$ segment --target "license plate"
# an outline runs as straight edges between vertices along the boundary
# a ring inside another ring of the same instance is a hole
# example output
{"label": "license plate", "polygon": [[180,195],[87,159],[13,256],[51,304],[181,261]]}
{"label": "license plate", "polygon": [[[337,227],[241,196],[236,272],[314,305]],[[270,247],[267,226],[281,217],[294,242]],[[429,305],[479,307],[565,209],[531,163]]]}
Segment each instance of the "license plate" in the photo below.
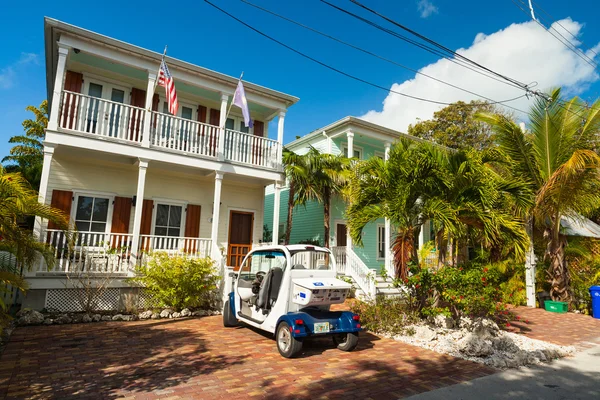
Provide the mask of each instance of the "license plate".
{"label": "license plate", "polygon": [[329,333],[330,329],[330,327],[329,322],[323,322],[319,323],[315,323],[314,326],[314,333]]}

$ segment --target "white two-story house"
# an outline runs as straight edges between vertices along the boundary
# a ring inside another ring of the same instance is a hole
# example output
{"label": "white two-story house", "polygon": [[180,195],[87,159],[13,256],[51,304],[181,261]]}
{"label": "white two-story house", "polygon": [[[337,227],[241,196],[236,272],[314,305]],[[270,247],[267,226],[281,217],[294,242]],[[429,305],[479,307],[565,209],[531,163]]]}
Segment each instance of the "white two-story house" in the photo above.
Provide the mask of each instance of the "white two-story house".
{"label": "white two-story house", "polygon": [[[178,116],[168,113],[164,87],[155,86],[162,55],[139,47],[52,19],[45,18],[45,47],[47,84],[50,114],[44,145],[44,158],[39,200],[65,211],[78,231],[74,249],[67,246],[65,235],[57,227],[38,219],[35,225],[36,235],[54,247],[56,261],[50,269],[43,261],[27,275],[31,288],[24,305],[36,308],[76,308],[69,301],[66,276],[75,270],[119,277],[111,285],[123,292],[128,284],[122,279],[130,276],[149,251],[160,250],[192,256],[212,256],[220,266],[239,266],[243,256],[262,239],[264,192],[265,186],[283,181],[281,155],[286,111],[298,98],[249,82],[244,84],[254,128],[246,128],[240,111],[236,106],[226,115],[239,79],[168,57],[166,61],[175,82],[179,104]],[[269,123],[275,119],[279,122],[269,131]]]}

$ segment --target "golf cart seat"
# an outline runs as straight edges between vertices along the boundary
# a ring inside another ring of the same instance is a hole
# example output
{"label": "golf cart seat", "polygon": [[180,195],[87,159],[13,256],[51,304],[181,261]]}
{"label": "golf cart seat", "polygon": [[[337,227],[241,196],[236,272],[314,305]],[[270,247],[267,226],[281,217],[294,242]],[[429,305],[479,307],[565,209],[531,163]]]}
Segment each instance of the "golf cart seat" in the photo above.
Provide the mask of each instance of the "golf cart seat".
{"label": "golf cart seat", "polygon": [[296,264],[292,266],[292,269],[300,270],[301,269],[306,269],[306,267],[304,265],[300,264]]}
{"label": "golf cart seat", "polygon": [[270,309],[271,304],[276,300],[278,295],[283,275],[283,269],[276,267],[270,270],[265,277],[262,285],[260,289],[256,303],[257,308],[261,308],[264,310]]}

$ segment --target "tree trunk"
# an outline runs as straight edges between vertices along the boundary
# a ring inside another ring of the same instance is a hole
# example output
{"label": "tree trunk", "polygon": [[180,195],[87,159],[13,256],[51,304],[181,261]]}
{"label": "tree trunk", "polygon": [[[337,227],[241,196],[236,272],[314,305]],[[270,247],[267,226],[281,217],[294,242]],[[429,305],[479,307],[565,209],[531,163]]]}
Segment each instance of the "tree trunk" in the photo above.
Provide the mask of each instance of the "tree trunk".
{"label": "tree trunk", "polygon": [[398,232],[393,244],[392,249],[394,256],[395,274],[396,278],[405,279],[408,273],[408,264],[413,257],[414,245],[414,232],[412,228]]}
{"label": "tree trunk", "polygon": [[438,267],[442,267],[446,264],[447,252],[447,240],[444,239],[444,231],[445,230],[441,229],[436,233],[436,244],[438,252]]}
{"label": "tree trunk", "polygon": [[324,218],[324,247],[329,248],[330,246],[330,209],[331,191],[327,187],[324,191],[323,196]]}
{"label": "tree trunk", "polygon": [[572,298],[570,287],[570,276],[565,255],[565,250],[567,243],[566,235],[559,234],[557,238],[552,238],[548,244],[547,253],[550,263],[548,274],[549,281],[551,285],[550,295],[554,301],[559,301],[570,302]]}
{"label": "tree trunk", "polygon": [[294,201],[295,193],[295,182],[290,181],[289,189],[288,194],[289,194],[287,215],[286,228],[284,242],[285,245],[288,245],[290,241],[292,226]]}

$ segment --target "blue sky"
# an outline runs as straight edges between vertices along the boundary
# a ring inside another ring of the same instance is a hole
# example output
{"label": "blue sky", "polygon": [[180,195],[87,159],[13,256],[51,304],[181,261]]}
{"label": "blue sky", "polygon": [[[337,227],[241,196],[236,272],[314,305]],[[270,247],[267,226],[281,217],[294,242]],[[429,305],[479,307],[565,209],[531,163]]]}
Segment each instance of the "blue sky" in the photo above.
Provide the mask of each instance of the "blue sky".
{"label": "blue sky", "polygon": [[[46,96],[43,26],[43,17],[48,16],[156,51],[161,51],[166,43],[169,47],[169,55],[236,77],[243,71],[247,80],[300,97],[300,102],[291,108],[286,119],[285,143],[347,115],[363,116],[370,120],[402,130],[418,118],[428,118],[437,107],[402,98],[352,80],[323,68],[256,34],[199,0],[193,3],[180,4],[148,1],[138,3],[120,1],[117,6],[98,7],[98,3],[80,2],[14,2],[4,10],[0,32],[5,39],[0,59],[0,156],[7,155],[9,148],[8,137],[22,132],[21,121],[29,115],[24,108],[30,104],[38,105]],[[600,98],[600,85],[596,72],[539,27],[510,0],[485,1],[457,0],[413,0],[399,1],[363,0],[366,4],[453,49],[464,48],[470,56],[493,68],[526,82],[537,81],[540,88],[561,85],[567,86],[569,94],[577,94],[587,99]],[[464,71],[450,68],[434,56],[345,16],[316,0],[285,2],[274,0],[253,0],[258,4],[416,69],[423,69],[429,73],[497,100],[503,100],[522,93],[516,89],[500,87],[494,82],[479,82]],[[280,40],[340,69],[383,86],[428,98],[445,101],[470,100],[473,96],[433,85],[424,78],[415,79],[415,74],[362,54],[256,10],[237,0],[214,0],[220,6]],[[600,40],[597,6],[593,0],[570,2],[551,0],[536,0],[544,9],[558,19],[571,18],[562,22],[583,40],[585,48],[597,45]],[[330,0],[341,6],[366,15],[346,0]],[[523,110],[529,105],[523,99],[513,104]],[[538,10],[540,17],[550,18]]]}

